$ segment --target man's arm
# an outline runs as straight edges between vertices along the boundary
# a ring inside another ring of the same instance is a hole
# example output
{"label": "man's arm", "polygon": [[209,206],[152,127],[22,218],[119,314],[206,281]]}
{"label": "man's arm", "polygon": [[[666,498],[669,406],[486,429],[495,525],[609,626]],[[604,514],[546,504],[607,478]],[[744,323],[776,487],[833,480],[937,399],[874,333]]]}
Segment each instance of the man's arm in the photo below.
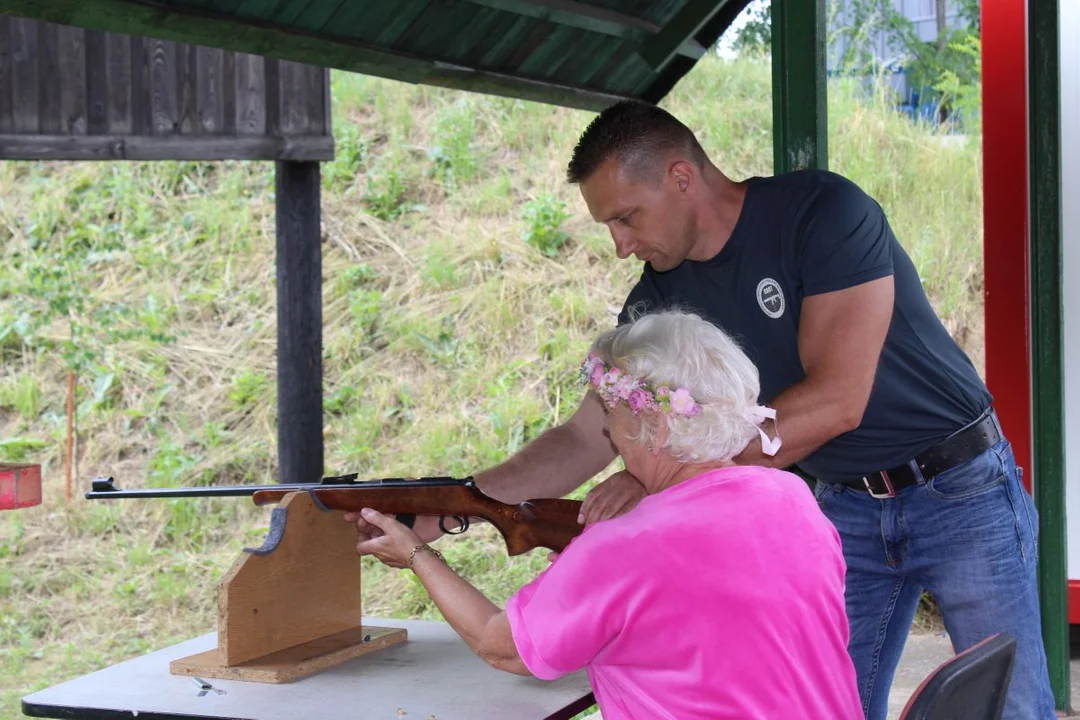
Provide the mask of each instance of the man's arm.
{"label": "man's arm", "polygon": [[[590,390],[574,414],[566,423],[548,430],[502,464],[472,476],[478,488],[491,497],[504,503],[515,504],[531,499],[563,497],[605,468],[616,457],[617,452],[604,430],[604,413],[600,398]],[[443,535],[437,516],[418,516],[413,526],[424,541],[433,542]],[[378,537],[380,531],[365,521],[358,512],[344,514],[344,520],[355,524],[361,541],[360,554],[364,555],[363,540]],[[452,529],[459,527],[457,520],[444,518],[445,526]],[[618,497],[610,502],[619,506]]]}
{"label": "man's arm", "polygon": [[770,404],[776,411],[776,430],[782,439],[782,447],[776,456],[768,456],[761,452],[760,440],[756,440],[734,459],[737,463],[785,468],[798,462],[832,439],[859,426],[870,396],[881,351],[893,313],[894,281],[892,275],[841,290],[811,296],[804,299],[799,324],[799,350],[806,377],[778,395]]}
{"label": "man's arm", "polygon": [[604,469],[616,457],[617,452],[605,432],[602,402],[594,392],[589,391],[574,414],[566,423],[548,430],[502,464],[473,476],[477,485],[484,493],[504,503],[516,504],[529,499],[563,497]]}

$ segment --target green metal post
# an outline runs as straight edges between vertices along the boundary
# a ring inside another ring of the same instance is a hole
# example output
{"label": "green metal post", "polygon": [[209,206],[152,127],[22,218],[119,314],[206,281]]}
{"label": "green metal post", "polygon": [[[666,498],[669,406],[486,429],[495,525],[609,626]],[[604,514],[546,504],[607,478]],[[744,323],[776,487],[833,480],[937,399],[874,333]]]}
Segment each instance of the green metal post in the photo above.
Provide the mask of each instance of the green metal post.
{"label": "green metal post", "polygon": [[1028,0],[1030,200],[1031,300],[1034,494],[1040,517],[1039,577],[1043,636],[1057,709],[1070,709],[1069,634],[1067,612],[1067,577],[1066,496],[1064,460],[1062,243],[1059,12],[1058,0]]}
{"label": "green metal post", "polygon": [[[774,173],[779,174],[807,168],[828,169],[827,141],[828,137],[827,108],[825,18],[825,0],[772,0],[771,9]],[[803,478],[812,489],[816,481],[796,467],[787,468]]]}
{"label": "green metal post", "polygon": [[825,0],[773,0],[771,7],[774,159],[774,174],[809,168],[827,169],[828,162],[827,143],[828,138],[826,72]]}

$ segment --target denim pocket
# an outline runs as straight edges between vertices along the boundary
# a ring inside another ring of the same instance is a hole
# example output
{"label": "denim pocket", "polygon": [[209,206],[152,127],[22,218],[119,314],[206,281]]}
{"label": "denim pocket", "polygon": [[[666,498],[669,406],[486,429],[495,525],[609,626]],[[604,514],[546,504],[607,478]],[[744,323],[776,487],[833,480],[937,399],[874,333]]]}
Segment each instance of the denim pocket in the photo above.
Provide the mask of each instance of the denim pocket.
{"label": "denim pocket", "polygon": [[819,506],[823,508],[826,502],[838,492],[841,487],[835,483],[827,483],[819,481],[815,484],[814,494]]}
{"label": "denim pocket", "polygon": [[[1022,481],[1023,475],[1023,469],[1017,465],[1015,483],[1010,483],[1010,499],[1013,503],[1017,517],[1018,531],[1027,533],[1032,547],[1033,553],[1037,558],[1039,542],[1039,531],[1038,512],[1035,506],[1034,501],[1023,485]],[[1023,538],[1020,539],[1023,545]]]}
{"label": "denim pocket", "polygon": [[939,499],[952,500],[969,498],[986,492],[1005,483],[1007,479],[1005,464],[996,447],[981,454],[972,460],[933,476],[927,483],[928,494]]}

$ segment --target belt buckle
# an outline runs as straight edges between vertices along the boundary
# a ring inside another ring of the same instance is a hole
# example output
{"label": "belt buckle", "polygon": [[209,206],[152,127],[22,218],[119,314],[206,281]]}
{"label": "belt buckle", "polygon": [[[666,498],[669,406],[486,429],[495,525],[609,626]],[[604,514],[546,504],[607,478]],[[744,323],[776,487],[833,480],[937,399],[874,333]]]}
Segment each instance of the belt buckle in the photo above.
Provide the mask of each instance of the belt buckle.
{"label": "belt buckle", "polygon": [[887,493],[883,494],[876,493],[870,485],[867,475],[862,478],[867,491],[871,496],[877,499],[888,499],[896,496],[893,486],[886,471],[880,471],[877,473],[884,481],[887,489]]}

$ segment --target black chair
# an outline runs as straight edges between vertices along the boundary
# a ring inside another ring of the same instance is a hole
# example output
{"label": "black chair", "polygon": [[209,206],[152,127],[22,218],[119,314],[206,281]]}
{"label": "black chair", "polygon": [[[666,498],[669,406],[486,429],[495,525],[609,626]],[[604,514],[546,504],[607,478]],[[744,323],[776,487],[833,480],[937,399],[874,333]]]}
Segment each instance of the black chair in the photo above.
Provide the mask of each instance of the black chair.
{"label": "black chair", "polygon": [[1006,692],[1010,683],[1017,642],[1013,636],[1003,633],[991,636],[939,666],[922,682],[906,705],[901,715],[901,720],[1001,720]]}

